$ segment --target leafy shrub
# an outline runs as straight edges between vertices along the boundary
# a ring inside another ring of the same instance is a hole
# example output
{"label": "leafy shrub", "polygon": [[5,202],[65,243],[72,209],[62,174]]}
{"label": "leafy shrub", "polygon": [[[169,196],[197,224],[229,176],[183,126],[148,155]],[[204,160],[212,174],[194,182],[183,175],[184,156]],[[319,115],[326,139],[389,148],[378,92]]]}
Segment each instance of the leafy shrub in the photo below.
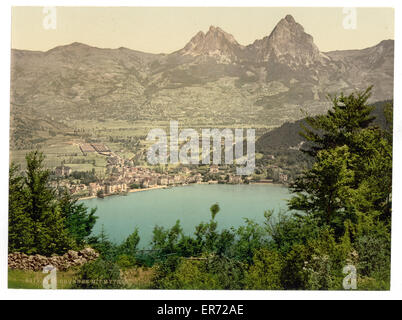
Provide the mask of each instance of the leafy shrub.
{"label": "leafy shrub", "polygon": [[219,285],[219,280],[217,279],[217,275],[215,275],[205,272],[201,261],[196,261],[184,259],[181,259],[176,269],[173,273],[169,273],[167,276],[159,281],[159,288],[164,289],[168,289],[201,290],[211,290],[222,289]]}
{"label": "leafy shrub", "polygon": [[244,289],[245,285],[245,279],[247,267],[247,264],[241,261],[234,259],[230,259],[226,257],[218,256],[211,256],[201,262],[200,265],[205,272],[210,274],[216,281],[219,289],[224,290],[239,290]]}
{"label": "leafy shrub", "polygon": [[246,279],[246,288],[254,290],[276,290],[283,289],[281,282],[281,274],[283,266],[283,259],[278,252],[270,250],[264,249],[255,252],[253,259],[253,264],[250,268],[247,274]]}
{"label": "leafy shrub", "polygon": [[78,272],[75,279],[73,288],[78,289],[121,289],[125,287],[123,280],[120,274],[120,270],[118,266],[112,262],[102,259],[97,259],[96,261],[89,263],[83,265]]}
{"label": "leafy shrub", "polygon": [[137,264],[137,262],[136,257],[124,254],[123,255],[119,255],[116,260],[116,264],[122,269],[127,269],[133,267]]}
{"label": "leafy shrub", "polygon": [[362,236],[355,240],[355,244],[358,254],[359,259],[358,268],[358,274],[362,276],[366,276],[371,277],[376,276],[376,278],[384,279],[389,278],[390,266],[390,243],[388,239],[374,234]]}

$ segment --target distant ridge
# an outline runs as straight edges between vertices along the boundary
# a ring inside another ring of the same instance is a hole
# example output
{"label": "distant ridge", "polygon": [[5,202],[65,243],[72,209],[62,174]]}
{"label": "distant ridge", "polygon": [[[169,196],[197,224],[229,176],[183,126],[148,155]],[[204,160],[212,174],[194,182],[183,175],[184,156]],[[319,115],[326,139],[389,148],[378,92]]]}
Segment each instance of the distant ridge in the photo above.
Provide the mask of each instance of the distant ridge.
{"label": "distant ridge", "polygon": [[[98,48],[77,42],[67,45],[59,46],[45,52],[12,49],[11,59],[11,100],[14,116],[29,124],[36,119],[51,118],[68,126],[70,120],[95,120],[116,119],[132,121],[165,121],[171,119],[180,119],[200,125],[213,122],[227,126],[241,124],[245,126],[256,125],[263,127],[273,127],[302,118],[301,108],[312,114],[323,113],[328,109],[327,94],[357,91],[374,84],[372,101],[393,99],[394,53],[394,40],[385,40],[372,47],[359,50],[350,50],[323,52],[315,45],[314,40],[290,14],[281,19],[268,35],[246,46],[240,45],[232,35],[216,26],[211,26],[206,33],[200,31],[181,49],[169,54],[154,54],[123,48],[114,49]],[[25,135],[17,133],[23,129],[17,126],[11,130],[20,140]],[[33,119],[25,119],[30,114]]]}

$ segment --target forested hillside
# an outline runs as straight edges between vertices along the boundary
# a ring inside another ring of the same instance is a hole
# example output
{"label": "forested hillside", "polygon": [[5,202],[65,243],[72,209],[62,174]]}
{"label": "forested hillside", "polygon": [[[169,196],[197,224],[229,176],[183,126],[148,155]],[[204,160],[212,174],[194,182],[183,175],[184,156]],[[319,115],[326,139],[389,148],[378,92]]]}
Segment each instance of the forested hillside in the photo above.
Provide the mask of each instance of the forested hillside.
{"label": "forested hillside", "polygon": [[[74,279],[70,288],[121,288],[227,290],[340,290],[352,288],[362,290],[390,290],[392,191],[392,104],[377,104],[377,108],[383,106],[385,126],[374,125],[373,107],[368,104],[370,88],[365,91],[333,97],[331,109],[325,114],[307,118],[308,127],[303,130],[304,139],[312,146],[307,150],[312,163],[290,186],[292,197],[288,204],[288,210],[277,214],[268,207],[264,215],[266,220],[262,224],[246,219],[244,225],[237,228],[219,229],[216,218],[220,213],[219,203],[210,206],[211,220],[199,224],[192,234],[184,234],[179,220],[173,227],[155,226],[150,250],[138,250],[139,234],[137,228],[123,243],[117,244],[110,241],[104,231],[95,237],[90,234],[95,221],[94,210],[87,212],[87,208],[76,203],[66,195],[60,199],[47,184],[50,173],[42,168],[43,158],[39,153],[28,154],[27,167],[25,174],[20,174],[14,165],[10,171],[9,251],[50,256],[77,247],[90,246],[100,253],[100,258],[73,271]],[[356,283],[345,282],[345,276],[356,273]]]}

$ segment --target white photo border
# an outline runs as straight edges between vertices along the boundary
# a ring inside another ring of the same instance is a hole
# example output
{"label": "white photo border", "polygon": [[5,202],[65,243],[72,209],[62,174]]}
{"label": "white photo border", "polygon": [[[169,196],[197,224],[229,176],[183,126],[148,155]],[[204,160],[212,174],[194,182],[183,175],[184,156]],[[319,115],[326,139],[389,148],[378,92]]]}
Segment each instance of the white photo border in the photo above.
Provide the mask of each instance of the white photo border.
{"label": "white photo border", "polygon": [[[399,39],[402,20],[401,9],[401,1],[390,0],[283,0],[279,2],[271,0],[260,1],[256,0],[196,0],[192,1],[176,0],[165,1],[161,0],[99,0],[95,1],[87,0],[20,1],[3,0],[0,5],[1,9],[1,18],[0,18],[2,46],[0,61],[1,82],[0,91],[1,96],[0,121],[0,148],[5,152],[0,160],[0,210],[1,214],[0,233],[0,299],[41,299],[45,300],[76,299],[103,299],[114,300],[118,299],[151,300],[249,300],[268,300],[291,299],[295,300],[306,299],[310,300],[321,299],[349,300],[364,299],[402,299],[402,198],[398,197],[398,187],[402,188],[402,124],[401,91],[396,88],[402,88],[402,66],[401,59],[402,49]],[[110,6],[151,7],[221,7],[391,7],[395,9],[395,21],[395,45],[394,99],[396,107],[394,112],[393,189],[392,245],[392,264],[391,291],[379,292],[345,291],[334,292],[296,291],[190,291],[114,290],[17,290],[7,289],[7,264],[8,186],[9,148],[10,95],[11,10],[11,6],[99,6],[106,7]]]}

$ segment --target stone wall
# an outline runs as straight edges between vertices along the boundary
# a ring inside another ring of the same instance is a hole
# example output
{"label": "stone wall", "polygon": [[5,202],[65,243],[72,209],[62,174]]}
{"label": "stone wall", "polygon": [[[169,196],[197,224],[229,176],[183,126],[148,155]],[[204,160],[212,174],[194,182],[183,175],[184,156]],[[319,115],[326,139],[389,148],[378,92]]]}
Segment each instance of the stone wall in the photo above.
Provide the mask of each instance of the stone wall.
{"label": "stone wall", "polygon": [[96,251],[90,248],[86,248],[80,251],[73,251],[71,250],[62,256],[55,255],[51,257],[47,257],[39,255],[33,255],[29,256],[25,254],[21,253],[13,253],[8,255],[8,267],[11,269],[27,270],[36,271],[42,271],[45,266],[51,265],[56,268],[60,271],[65,271],[73,267],[81,266],[86,263],[97,259],[99,255]]}

